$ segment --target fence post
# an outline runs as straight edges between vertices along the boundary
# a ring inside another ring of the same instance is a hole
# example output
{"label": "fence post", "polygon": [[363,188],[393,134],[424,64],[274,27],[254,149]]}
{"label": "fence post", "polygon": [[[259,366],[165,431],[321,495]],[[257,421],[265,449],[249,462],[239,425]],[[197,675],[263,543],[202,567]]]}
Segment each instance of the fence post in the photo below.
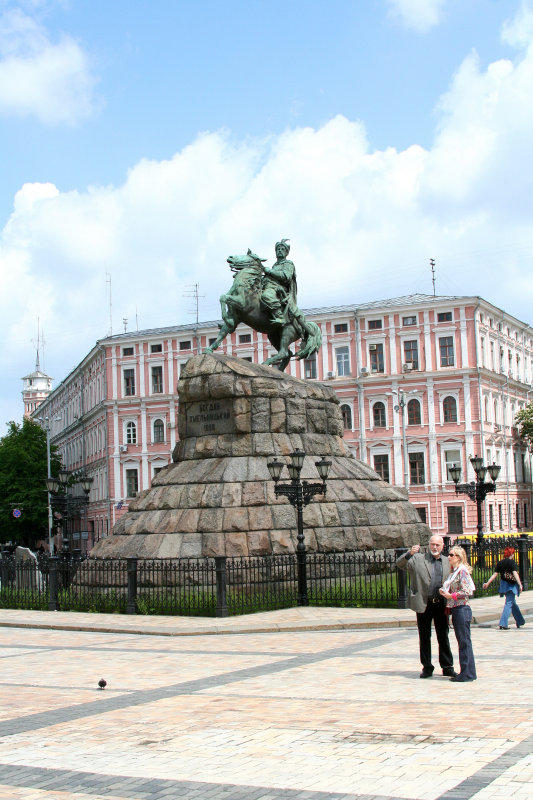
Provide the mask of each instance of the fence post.
{"label": "fence post", "polygon": [[226,574],[226,556],[215,556],[216,574],[216,617],[228,617],[228,610],[226,598],[227,572]]}
{"label": "fence post", "polygon": [[53,555],[48,558],[49,566],[49,599],[48,610],[53,611],[59,610],[58,599],[58,556]]}
{"label": "fence post", "polygon": [[[397,580],[398,584],[398,591],[397,608],[408,608],[408,597],[407,574],[405,571],[396,567]],[[399,559],[407,550],[407,548],[395,548],[395,560]]]}
{"label": "fence post", "polygon": [[528,588],[529,565],[528,554],[528,543],[529,539],[528,534],[521,534],[518,540],[519,562],[519,575],[525,592]]}
{"label": "fence post", "polygon": [[137,557],[127,557],[127,603],[126,614],[137,614],[137,605],[136,601],[137,595]]}

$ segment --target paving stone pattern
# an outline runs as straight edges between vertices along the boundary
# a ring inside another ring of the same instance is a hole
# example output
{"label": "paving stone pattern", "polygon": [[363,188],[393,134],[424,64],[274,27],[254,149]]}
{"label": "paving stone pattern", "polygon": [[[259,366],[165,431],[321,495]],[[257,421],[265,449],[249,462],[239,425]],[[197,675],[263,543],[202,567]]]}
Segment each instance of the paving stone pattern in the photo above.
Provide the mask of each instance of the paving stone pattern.
{"label": "paving stone pattern", "polygon": [[[0,627],[0,800],[168,800],[173,797],[206,800],[349,800],[525,800],[533,795],[533,624],[524,629],[499,632],[495,626],[473,628],[473,639],[479,678],[474,684],[453,684],[439,674],[427,681],[419,680],[417,633],[412,628],[256,633],[233,635],[173,637],[123,633]],[[108,681],[103,692],[96,685],[102,676]]]}

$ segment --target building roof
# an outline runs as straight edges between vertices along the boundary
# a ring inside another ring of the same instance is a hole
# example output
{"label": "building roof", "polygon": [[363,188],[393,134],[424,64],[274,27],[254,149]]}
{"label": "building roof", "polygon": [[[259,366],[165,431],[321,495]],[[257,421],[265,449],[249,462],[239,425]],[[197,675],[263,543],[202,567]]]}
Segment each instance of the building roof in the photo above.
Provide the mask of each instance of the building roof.
{"label": "building roof", "polygon": [[52,380],[54,379],[50,376],[44,373],[39,370],[35,370],[35,371],[25,376],[23,376],[22,380],[32,379],[37,378],[44,378],[48,380]]}
{"label": "building roof", "polygon": [[[417,293],[410,295],[402,296],[383,300],[364,303],[317,308],[301,309],[305,315],[316,315],[338,313],[352,313],[381,308],[390,308],[440,302],[451,302],[469,299],[469,296],[436,296]],[[180,332],[187,332],[217,327],[222,324],[222,320],[215,320],[134,331],[129,331],[119,334],[112,335],[102,338],[99,342],[117,341],[129,339],[133,337],[162,336]]]}

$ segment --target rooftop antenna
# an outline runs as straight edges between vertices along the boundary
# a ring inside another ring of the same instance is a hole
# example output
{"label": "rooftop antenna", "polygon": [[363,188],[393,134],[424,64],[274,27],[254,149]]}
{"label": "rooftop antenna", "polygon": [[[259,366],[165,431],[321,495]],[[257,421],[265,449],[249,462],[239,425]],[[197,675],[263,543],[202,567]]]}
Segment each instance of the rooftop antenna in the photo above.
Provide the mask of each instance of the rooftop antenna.
{"label": "rooftop antenna", "polygon": [[30,341],[36,346],[36,360],[35,371],[40,371],[40,354],[42,354],[43,362],[43,372],[45,368],[44,365],[44,344],[45,346],[44,332],[40,328],[40,319],[38,316],[38,323],[37,338]]}
{"label": "rooftop antenna", "polygon": [[199,318],[199,298],[203,298],[205,296],[199,294],[199,284],[197,283],[190,287],[189,287],[187,292],[182,296],[187,297],[192,297],[195,302],[195,309],[188,313],[195,316],[196,325],[198,324]]}
{"label": "rooftop antenna", "polygon": [[108,291],[109,301],[109,327],[108,336],[112,336],[112,294],[111,277],[111,273],[106,273],[106,294]]}
{"label": "rooftop antenna", "polygon": [[431,258],[429,260],[432,273],[433,293],[434,298],[436,296],[435,291],[435,259]]}
{"label": "rooftop antenna", "polygon": [[123,321],[124,331],[125,332],[127,332],[128,319],[127,318],[123,318],[122,323]]}
{"label": "rooftop antenna", "polygon": [[139,330],[138,319],[138,310],[137,305],[135,311],[136,328],[137,332]]}

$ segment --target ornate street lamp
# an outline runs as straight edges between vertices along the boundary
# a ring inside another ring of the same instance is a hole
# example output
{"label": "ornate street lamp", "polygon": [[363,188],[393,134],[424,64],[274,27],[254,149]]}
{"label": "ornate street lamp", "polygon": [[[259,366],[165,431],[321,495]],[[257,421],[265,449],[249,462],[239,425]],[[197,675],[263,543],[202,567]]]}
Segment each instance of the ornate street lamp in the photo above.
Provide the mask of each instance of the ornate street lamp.
{"label": "ornate street lamp", "polygon": [[[89,500],[89,494],[94,478],[88,475],[84,472],[70,472],[65,469],[61,469],[57,478],[50,477],[46,479],[46,484],[50,499],[50,507],[67,520],[77,515],[81,516],[83,510],[85,513],[85,520],[87,524],[87,508]],[[72,496],[66,493],[68,488],[79,483],[84,491],[83,496]],[[63,536],[67,532],[64,529]]]}
{"label": "ornate street lamp", "polygon": [[312,483],[299,479],[306,455],[304,451],[298,449],[289,456],[290,460],[287,466],[291,480],[291,484],[278,483],[284,464],[276,458],[266,464],[275,483],[275,496],[284,495],[297,512],[297,548],[298,580],[298,606],[309,606],[307,590],[306,567],[306,552],[303,522],[303,509],[311,500],[314,495],[326,493],[327,487],[326,482],[331,464],[324,456],[314,464],[323,483]]}
{"label": "ornate street lamp", "polygon": [[[476,481],[466,484],[460,484],[459,481],[461,477],[461,467],[454,465],[449,468],[449,473],[455,484],[455,490],[456,494],[466,494],[470,499],[476,503],[477,509],[477,543],[481,546],[484,538],[482,520],[482,504],[487,494],[496,491],[496,483],[501,467],[493,463],[488,466],[484,466],[482,458],[476,455],[469,459],[476,475]],[[487,471],[492,482],[489,483],[485,481]]]}

